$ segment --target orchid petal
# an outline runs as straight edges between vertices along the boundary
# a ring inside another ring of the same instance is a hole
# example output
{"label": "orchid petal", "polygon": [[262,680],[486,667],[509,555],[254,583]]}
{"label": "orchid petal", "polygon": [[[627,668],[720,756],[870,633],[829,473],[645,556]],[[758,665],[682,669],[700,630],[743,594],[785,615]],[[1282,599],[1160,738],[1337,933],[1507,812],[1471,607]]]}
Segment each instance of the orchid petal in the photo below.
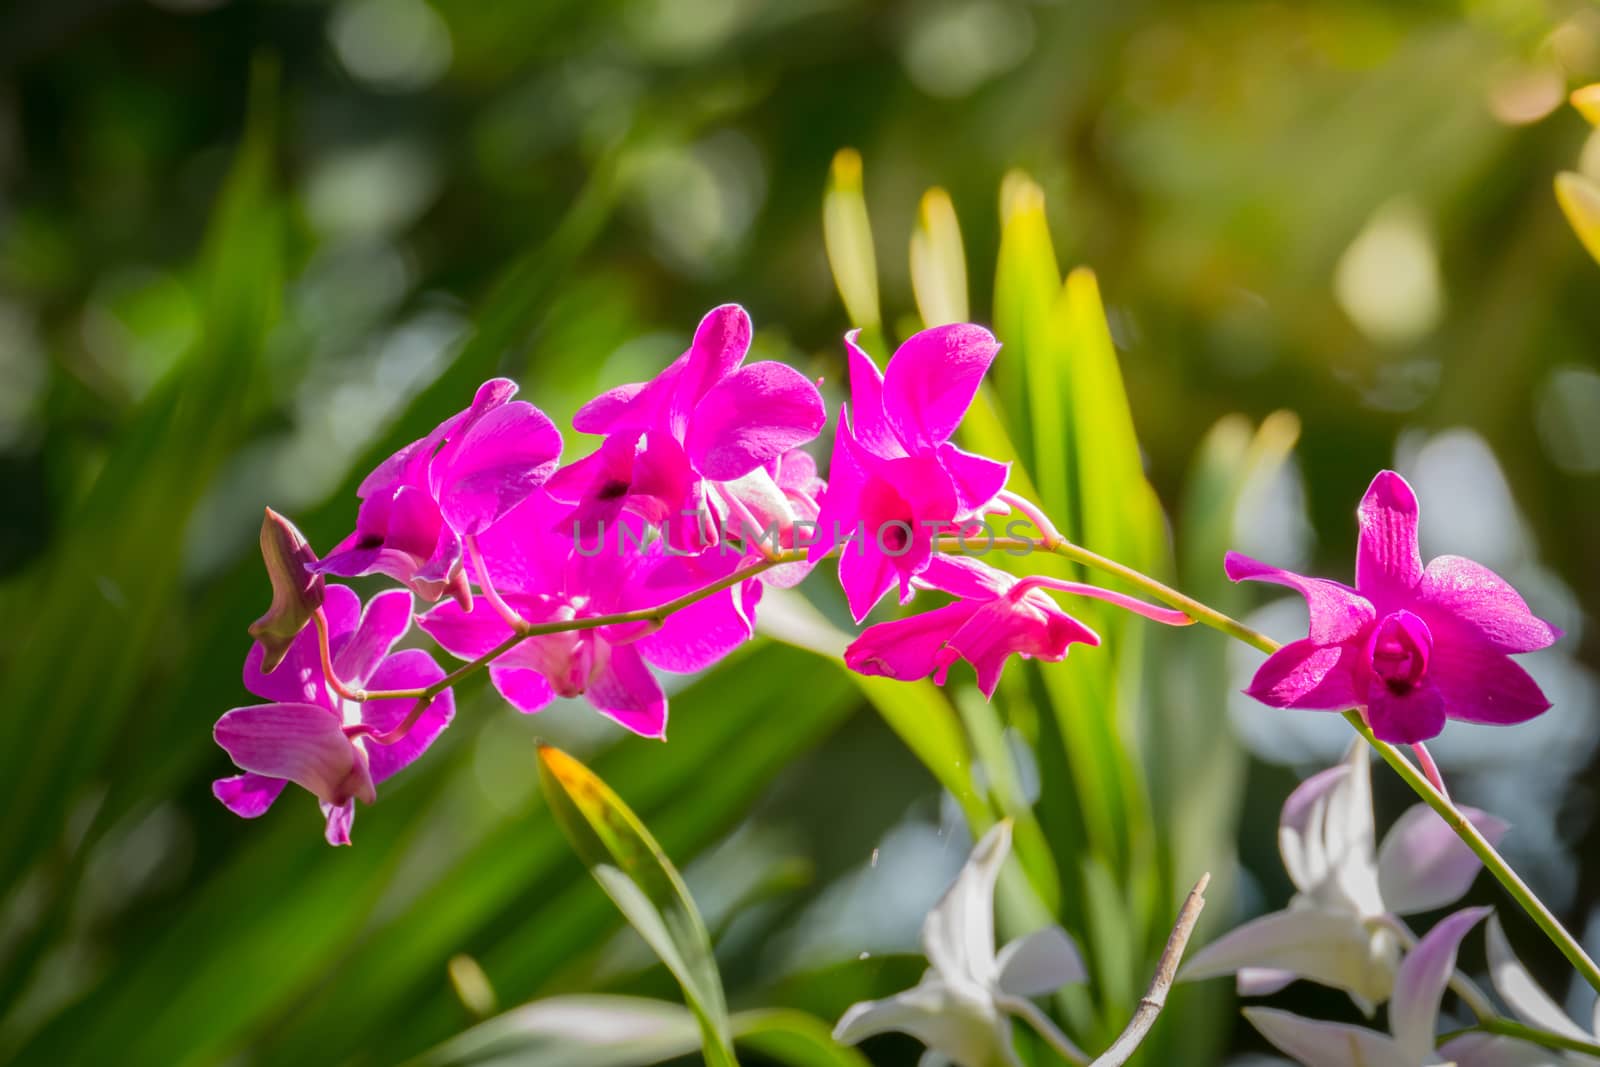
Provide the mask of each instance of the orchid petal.
{"label": "orchid petal", "polygon": [[244,818],[255,818],[265,813],[279,796],[288,783],[287,779],[270,777],[248,772],[237,776],[216,780],[213,784],[213,795],[234,813]]}
{"label": "orchid petal", "polygon": [[1530,1043],[1496,1035],[1468,1032],[1440,1046],[1437,1058],[1455,1067],[1571,1067],[1575,1064],[1591,1062],[1577,1054],[1563,1054]]}
{"label": "orchid petal", "polygon": [[1496,991],[1520,1020],[1527,1024],[1580,1041],[1593,1042],[1596,1035],[1583,1031],[1542,988],[1513,952],[1498,918],[1491,915],[1486,928],[1487,955],[1491,981]]}
{"label": "orchid petal", "polygon": [[695,408],[687,431],[686,446],[690,458],[702,476],[719,481],[735,479],[776,459],[793,448],[815,438],[826,422],[826,410],[816,386],[797,370],[778,362],[758,362],[739,369],[710,388]]}
{"label": "orchid petal", "polygon": [[1225,572],[1232,581],[1257,580],[1285,586],[1299,592],[1307,601],[1309,612],[1309,639],[1321,645],[1337,644],[1352,639],[1377,617],[1373,605],[1357,592],[1339,583],[1324,579],[1306,577],[1278,568],[1272,567],[1236,552],[1228,552],[1225,558]]}
{"label": "orchid petal", "polygon": [[697,328],[682,369],[678,375],[669,415],[672,431],[681,438],[689,426],[691,413],[708,390],[732,373],[743,361],[748,351],[753,331],[749,314],[737,304],[725,304],[713,309],[703,317]]}
{"label": "orchid petal", "polygon": [[503,666],[497,663],[489,667],[491,681],[498,692],[517,710],[525,714],[531,714],[542,710],[555,700],[556,694],[548,679],[539,671],[527,668]]}
{"label": "orchid petal", "polygon": [[998,978],[994,940],[994,891],[1011,846],[1011,822],[1002,821],[989,830],[979,841],[953,883],[926,917],[922,930],[923,953],[939,974],[950,981],[964,980],[986,988],[994,986]]}
{"label": "orchid petal", "polygon": [[881,598],[895,585],[897,572],[894,560],[878,550],[870,541],[870,535],[857,537],[842,548],[839,558],[838,573],[851,614],[857,624],[862,622]]}
{"label": "orchid petal", "polygon": [[322,801],[321,807],[325,820],[325,839],[330,846],[351,845],[351,832],[355,811],[354,799],[348,798],[337,804]]}
{"label": "orchid petal", "polygon": [[1278,969],[1246,967],[1238,970],[1236,977],[1236,994],[1241,997],[1264,997],[1278,992],[1294,982],[1299,976],[1290,971]]}
{"label": "orchid petal", "polygon": [[[399,740],[391,744],[365,744],[369,767],[374,782],[382,782],[418,758],[450,723],[454,714],[454,693],[447,689],[433,697],[426,708]],[[387,658],[372,675],[371,685],[378,690],[405,690],[426,688],[444,679],[444,672],[426,651],[419,649],[404,649]],[[397,728],[411,713],[418,701],[406,698],[369,700],[361,704],[361,721],[379,735]]]}
{"label": "orchid petal", "polygon": [[342,729],[340,719],[324,707],[307,704],[267,704],[233,709],[221,716],[214,729],[214,738],[240,768],[267,777],[288,779],[324,799],[357,795],[370,804],[373,800],[372,784],[354,748]]}
{"label": "orchid petal", "polygon": [[737,600],[737,588],[730,588],[669,614],[656,631],[639,639],[632,644],[647,661],[659,668],[677,673],[689,673],[706,669],[728,655],[753,635],[752,620],[740,610]]}
{"label": "orchid petal", "polygon": [[919,584],[966,599],[988,600],[1007,594],[1017,583],[1017,579],[971,556],[949,555],[940,554],[934,557],[919,577]]}
{"label": "orchid petal", "polygon": [[[478,600],[470,611],[464,611],[455,602],[446,602],[417,618],[418,626],[450,654],[464,660],[477,659],[506,641],[513,633],[509,624],[484,600]],[[509,602],[519,609],[524,602],[520,598]]]}
{"label": "orchid petal", "polygon": [[1409,484],[1396,472],[1385,470],[1376,476],[1365,494],[1358,510],[1360,529],[1355,572],[1357,591],[1387,611],[1399,606],[1421,580],[1423,571],[1418,545],[1418,507],[1415,495]]}
{"label": "orchid petal", "polygon": [[[1389,911],[1400,915],[1420,913],[1444,907],[1463,897],[1480,871],[1482,863],[1433,809],[1419,803],[1405,811],[1384,837],[1377,859],[1381,895]],[[1508,825],[1501,820],[1477,809],[1463,806],[1457,809],[1493,844],[1497,844]]]}
{"label": "orchid petal", "polygon": [[636,734],[650,739],[664,739],[667,721],[667,702],[664,693],[637,650],[631,645],[610,646],[604,662],[589,681],[585,694],[595,708]]}
{"label": "orchid petal", "polygon": [[650,383],[638,382],[624,384],[602,393],[583,405],[574,415],[572,421],[573,428],[581,433],[594,434],[608,434],[632,414],[636,401]]}
{"label": "orchid petal", "polygon": [[1305,1067],[1420,1067],[1425,1062],[1410,1057],[1389,1037],[1372,1030],[1347,1024],[1313,1020],[1279,1010],[1262,1008],[1244,1008],[1241,1013],[1269,1042]]}
{"label": "orchid petal", "polygon": [[940,462],[949,474],[956,489],[958,514],[971,516],[988,506],[1004,488],[1009,476],[1011,465],[965,451],[948,442],[939,447],[937,454]]}
{"label": "orchid petal", "polygon": [[1402,693],[1393,692],[1381,679],[1374,677],[1369,685],[1365,715],[1375,737],[1391,744],[1414,744],[1430,740],[1442,731],[1446,721],[1446,703],[1437,685],[1423,685]]}
{"label": "orchid petal", "polygon": [[886,677],[902,681],[914,681],[928,677],[944,665],[938,654],[954,634],[978,610],[978,605],[968,601],[959,601],[931,610],[867,627],[845,650],[844,661],[849,668],[863,675]]}
{"label": "orchid petal", "polygon": [[909,450],[934,449],[948,441],[973,400],[983,377],[1001,347],[989,331],[973,324],[958,323],[925,330],[915,334],[896,350],[885,371],[883,385],[884,411],[889,424]]}
{"label": "orchid petal", "polygon": [[1435,1047],[1435,1033],[1441,998],[1454,971],[1459,944],[1466,934],[1493,909],[1478,906],[1455,912],[1438,923],[1405,955],[1397,972],[1389,1009],[1390,1028],[1397,1042],[1411,1057],[1414,1063],[1429,1062]]}
{"label": "orchid petal", "polygon": [[1286,644],[1267,658],[1257,671],[1245,692],[1254,699],[1273,707],[1315,710],[1341,710],[1362,702],[1362,696],[1357,694],[1355,679],[1363,661],[1362,651],[1352,644],[1322,644],[1309,637]]}
{"label": "orchid petal", "polygon": [[1429,680],[1441,698],[1444,712],[1452,719],[1498,725],[1508,725],[1526,721],[1548,710],[1552,704],[1529,674],[1507,656],[1484,645],[1440,641],[1435,643],[1430,663]]}
{"label": "orchid petal", "polygon": [[962,999],[947,985],[929,972],[919,985],[889,998],[851,1005],[833,1031],[834,1040],[842,1044],[856,1044],[869,1037],[888,1032],[905,1033],[964,1067],[990,1067],[995,1064],[1014,1065],[1018,1063],[1011,1045],[1009,1021],[995,1011],[986,1015],[979,1007]]}
{"label": "orchid petal", "polygon": [[884,413],[883,377],[872,358],[856,344],[859,331],[855,330],[845,336],[850,394],[849,412],[850,430],[862,448],[881,458],[888,459],[906,455],[906,448],[896,436]]}
{"label": "orchid petal", "polygon": [[392,589],[378,593],[367,603],[354,633],[341,646],[335,646],[333,665],[342,681],[361,687],[366,686],[370,677],[396,642],[400,640],[411,627],[412,594],[404,589]]}
{"label": "orchid petal", "polygon": [[998,988],[1009,995],[1029,997],[1051,993],[1066,985],[1088,981],[1087,971],[1077,947],[1069,935],[1059,926],[1051,926],[1017,938],[1003,947],[997,956]]}
{"label": "orchid petal", "polygon": [[445,521],[461,535],[477,534],[521,503],[551,476],[558,464],[562,441],[554,424],[542,411],[525,402],[510,402],[471,422],[457,440],[450,441],[434,460],[430,475],[430,485]]}
{"label": "orchid petal", "polygon": [[1563,634],[1560,630],[1532,614],[1524,600],[1505,580],[1488,568],[1471,560],[1455,556],[1440,556],[1429,563],[1416,590],[1417,599],[1423,604],[1439,610],[1430,612],[1420,607],[1431,628],[1440,629],[1439,611],[1444,612],[1456,624],[1469,630],[1470,634],[1503,653],[1524,653],[1548,647]]}
{"label": "orchid petal", "polygon": [[1216,977],[1251,968],[1288,971],[1300,977],[1347,992],[1363,1001],[1378,1002],[1389,996],[1394,974],[1380,944],[1356,916],[1347,913],[1295,908],[1261,916],[1229,932],[1194,954],[1182,968],[1181,977],[1186,981]]}

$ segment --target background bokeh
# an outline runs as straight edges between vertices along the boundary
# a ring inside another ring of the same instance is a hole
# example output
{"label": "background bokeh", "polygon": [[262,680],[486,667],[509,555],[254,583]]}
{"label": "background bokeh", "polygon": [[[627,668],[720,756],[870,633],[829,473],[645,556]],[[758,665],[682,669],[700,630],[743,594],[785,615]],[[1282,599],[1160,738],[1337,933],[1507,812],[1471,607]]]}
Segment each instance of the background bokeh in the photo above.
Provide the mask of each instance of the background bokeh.
{"label": "background bokeh", "polygon": [[[245,626],[266,604],[254,539],[263,504],[292,515],[324,550],[354,521],[353,485],[376,458],[462,405],[481,377],[507,373],[560,422],[597,388],[647,376],[678,352],[704,309],[732,299],[751,309],[762,350],[837,384],[845,319],[823,249],[819,207],[831,157],[843,145],[862,151],[889,334],[915,320],[905,250],[924,188],[949,189],[967,239],[974,317],[988,319],[1002,176],[1020,166],[1044,186],[1059,259],[1097,270],[1152,483],[1174,514],[1184,503],[1197,447],[1220,418],[1292,410],[1303,425],[1294,462],[1238,505],[1242,550],[1346,577],[1358,496],[1376,469],[1398,464],[1423,498],[1425,554],[1470,554],[1509,576],[1569,637],[1529,661],[1557,708],[1517,733],[1454,727],[1435,749],[1462,798],[1512,820],[1504,850],[1566,918],[1600,942],[1600,827],[1595,826],[1596,642],[1587,621],[1600,601],[1600,272],[1565,225],[1550,190],[1556,170],[1600,171],[1600,149],[1564,94],[1600,76],[1600,10],[1555,0],[1274,3],[760,0],[339,0],[25,0],[0,12],[0,501],[0,1054],[38,1063],[397,1062],[470,1024],[444,964],[460,953],[479,963],[504,1007],[544,993],[606,987],[672,993],[615,931],[620,923],[538,812],[530,746],[535,727],[587,752],[681,862],[715,927],[730,993],[829,1011],[915,980],[914,931],[967,849],[958,814],[846,679],[799,651],[764,642],[676,701],[670,746],[623,738],[576,707],[524,721],[474,687],[447,741],[359,818],[354,850],[327,850],[310,805],[285,802],[257,824],[233,819],[208,794],[228,762],[208,736],[216,714],[239,702]],[[1289,890],[1274,855],[1277,809],[1297,774],[1335,759],[1349,733],[1337,719],[1271,713],[1234,699],[1227,721],[1252,760],[1233,831],[1242,867],[1213,922],[1281,905]],[[1562,961],[1511,916],[1510,933],[1551,988],[1568,988]],[[916,1046],[888,1038],[867,1049],[882,1063],[914,1062]],[[1273,604],[1256,621],[1291,633],[1299,608]],[[1349,1006],[1298,990],[1289,1003],[1333,1014]],[[1380,773],[1380,820],[1403,802]],[[1241,1054],[1262,1046],[1241,1028],[1221,1042]]]}

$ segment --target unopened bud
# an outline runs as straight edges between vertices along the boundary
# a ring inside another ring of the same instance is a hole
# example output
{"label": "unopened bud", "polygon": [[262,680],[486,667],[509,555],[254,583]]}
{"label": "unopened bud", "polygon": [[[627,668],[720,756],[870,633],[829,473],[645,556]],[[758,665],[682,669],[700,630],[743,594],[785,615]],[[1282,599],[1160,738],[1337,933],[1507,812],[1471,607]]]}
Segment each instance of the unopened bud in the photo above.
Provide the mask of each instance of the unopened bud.
{"label": "unopened bud", "polygon": [[324,602],[325,582],[321,575],[312,573],[309,568],[318,558],[305,538],[291,522],[269,508],[265,513],[260,538],[262,553],[273,591],[272,602],[267,612],[249,626],[249,633],[264,649],[263,670],[269,672],[276,668],[285,656],[291,643]]}

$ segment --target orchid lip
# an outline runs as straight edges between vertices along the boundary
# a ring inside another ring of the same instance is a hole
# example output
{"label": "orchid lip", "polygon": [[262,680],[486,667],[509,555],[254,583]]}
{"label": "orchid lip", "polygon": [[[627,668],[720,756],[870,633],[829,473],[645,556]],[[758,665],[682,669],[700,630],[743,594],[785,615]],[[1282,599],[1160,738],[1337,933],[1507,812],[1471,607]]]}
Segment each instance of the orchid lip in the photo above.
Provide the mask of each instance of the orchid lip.
{"label": "orchid lip", "polygon": [[1373,671],[1393,694],[1403,695],[1416,688],[1425,679],[1433,646],[1433,635],[1425,621],[1411,612],[1400,609],[1382,618],[1374,628],[1370,642],[1369,654]]}

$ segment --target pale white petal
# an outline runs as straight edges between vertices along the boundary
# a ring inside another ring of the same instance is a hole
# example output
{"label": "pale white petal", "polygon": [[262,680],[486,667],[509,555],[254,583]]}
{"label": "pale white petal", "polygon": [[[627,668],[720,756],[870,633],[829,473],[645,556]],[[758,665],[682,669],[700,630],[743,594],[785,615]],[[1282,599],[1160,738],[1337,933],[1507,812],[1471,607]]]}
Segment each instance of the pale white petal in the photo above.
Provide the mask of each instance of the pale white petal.
{"label": "pale white petal", "polygon": [[1032,932],[1008,943],[1000,952],[997,959],[999,989],[1006,993],[1018,996],[1035,996],[1056,991],[1065,985],[1087,981],[1087,972],[1077,946],[1063,929],[1054,926]]}
{"label": "pale white petal", "polygon": [[1438,1058],[1459,1067],[1571,1067],[1576,1062],[1555,1051],[1501,1036],[1475,1033],[1456,1037],[1439,1048]]}
{"label": "pale white petal", "polygon": [[[1396,914],[1414,914],[1446,907],[1464,895],[1480,871],[1482,863],[1433,809],[1419,803],[1406,810],[1384,837],[1377,859],[1379,885],[1385,908]],[[1507,827],[1503,821],[1476,809],[1464,807],[1460,809],[1491,843],[1497,843]]]}
{"label": "pale white petal", "polygon": [[1242,997],[1258,997],[1271,995],[1281,990],[1296,980],[1298,976],[1289,971],[1269,968],[1241,968],[1237,973],[1236,980],[1237,994]]}
{"label": "pale white petal", "polygon": [[977,844],[954,882],[924,920],[922,932],[923,953],[936,970],[949,981],[993,988],[997,979],[993,912],[995,885],[1009,852],[1011,840],[1011,823],[1006,819],[993,827]]}
{"label": "pale white petal", "polygon": [[1487,927],[1487,955],[1492,985],[1517,1018],[1530,1025],[1581,1041],[1593,1041],[1593,1037],[1568,1017],[1565,1011],[1547,994],[1515,955],[1497,918],[1492,916]]}
{"label": "pale white petal", "polygon": [[1388,935],[1373,936],[1359,920],[1346,913],[1305,910],[1278,911],[1258,918],[1226,934],[1194,954],[1179,974],[1184,981],[1235,973],[1241,969],[1260,968],[1289,971],[1298,976],[1349,992],[1354,997],[1369,1002],[1380,1002],[1388,997],[1394,976]]}
{"label": "pale white petal", "polygon": [[1009,1020],[990,1004],[958,994],[930,970],[914,988],[888,998],[855,1004],[844,1013],[833,1032],[835,1041],[852,1045],[874,1035],[891,1031],[905,1033],[952,1060],[958,1067],[992,1067],[996,1064],[1015,1064]]}
{"label": "pale white petal", "polygon": [[1492,909],[1481,907],[1460,910],[1440,921],[1407,953],[1398,970],[1389,1007],[1390,1028],[1397,1042],[1418,1062],[1425,1062],[1435,1047],[1435,1033],[1441,999],[1454,969],[1460,942]]}
{"label": "pale white petal", "polygon": [[1325,826],[1329,800],[1349,775],[1349,767],[1342,763],[1309,777],[1291,792],[1280,813],[1279,846],[1285,868],[1295,886],[1302,892],[1312,891],[1327,880],[1330,866],[1325,844]]}
{"label": "pale white petal", "polygon": [[1274,1009],[1246,1008],[1242,1013],[1266,1039],[1305,1067],[1419,1067],[1418,1061],[1408,1058],[1390,1037],[1372,1030],[1345,1024],[1312,1020]]}

